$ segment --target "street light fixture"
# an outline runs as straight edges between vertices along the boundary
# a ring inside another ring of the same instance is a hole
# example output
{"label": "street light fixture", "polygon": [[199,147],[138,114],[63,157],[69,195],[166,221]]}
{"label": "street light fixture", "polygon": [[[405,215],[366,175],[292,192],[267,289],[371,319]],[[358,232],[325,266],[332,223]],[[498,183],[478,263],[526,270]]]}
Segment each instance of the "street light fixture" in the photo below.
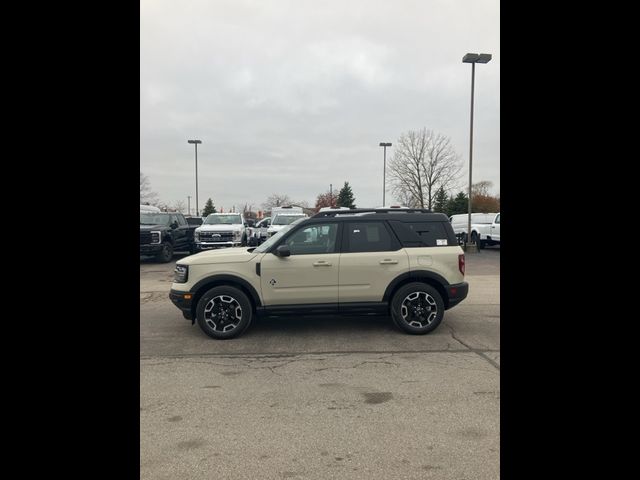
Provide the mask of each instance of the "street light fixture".
{"label": "street light fixture", "polygon": [[380,146],[384,147],[384,151],[383,182],[383,200],[382,205],[384,209],[385,206],[386,183],[385,174],[386,176],[386,147],[391,147],[393,143],[388,143],[380,142],[379,145]]}
{"label": "street light fixture", "polygon": [[465,248],[465,252],[472,253],[477,252],[477,245],[471,243],[471,216],[472,202],[471,198],[472,178],[472,157],[473,135],[474,101],[475,64],[480,63],[487,64],[491,59],[493,55],[484,53],[480,54],[472,53],[467,53],[462,60],[463,63],[472,63],[471,94],[470,123],[470,136],[469,159],[469,175],[468,198],[468,223],[467,236]]}
{"label": "street light fixture", "polygon": [[196,193],[195,197],[196,207],[196,216],[199,216],[198,203],[198,180],[197,159],[197,147],[199,143],[200,145],[203,141],[195,139],[193,140],[188,140],[189,145],[190,144],[194,144],[195,146],[195,167],[196,189]]}

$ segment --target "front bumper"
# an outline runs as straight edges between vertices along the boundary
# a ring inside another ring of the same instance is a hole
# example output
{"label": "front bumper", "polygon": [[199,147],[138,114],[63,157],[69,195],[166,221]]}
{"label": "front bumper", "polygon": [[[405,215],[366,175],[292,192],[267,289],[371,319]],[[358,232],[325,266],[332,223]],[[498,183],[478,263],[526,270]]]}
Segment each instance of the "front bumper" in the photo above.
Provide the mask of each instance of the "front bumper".
{"label": "front bumper", "polygon": [[141,244],[140,247],[140,255],[155,255],[161,252],[164,245],[160,244]]}
{"label": "front bumper", "polygon": [[208,250],[218,248],[223,248],[228,247],[239,246],[242,242],[234,242],[230,241],[228,242],[197,242],[195,243],[197,251]]}
{"label": "front bumper", "polygon": [[466,281],[461,283],[448,285],[446,288],[448,296],[448,305],[447,309],[454,307],[467,297],[468,293],[469,285]]}
{"label": "front bumper", "polygon": [[192,315],[192,305],[193,293],[186,291],[179,291],[172,289],[170,291],[169,297],[172,302],[176,307],[182,311],[184,317],[187,319],[193,320]]}

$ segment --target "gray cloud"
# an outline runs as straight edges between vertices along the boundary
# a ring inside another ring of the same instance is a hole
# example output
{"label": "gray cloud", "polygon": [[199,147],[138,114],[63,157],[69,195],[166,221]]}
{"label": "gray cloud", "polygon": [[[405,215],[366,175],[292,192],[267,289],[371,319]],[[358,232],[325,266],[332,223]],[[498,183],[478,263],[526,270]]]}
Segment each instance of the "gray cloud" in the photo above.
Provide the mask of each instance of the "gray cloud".
{"label": "gray cloud", "polygon": [[[313,1],[141,1],[140,80],[140,169],[149,177],[152,189],[166,202],[183,201],[190,195],[195,206],[194,150],[186,139],[199,137],[203,142],[198,149],[199,206],[211,197],[217,206],[260,205],[270,194],[278,192],[314,204],[316,195],[349,180],[359,206],[380,205],[382,198],[382,141],[394,142],[404,131],[426,127],[450,137],[460,157],[468,164],[471,66],[460,62],[466,52],[492,52],[492,62],[476,66],[473,181],[490,180],[499,193],[499,109],[500,98],[499,1]],[[466,188],[466,175],[462,178],[462,188]]]}

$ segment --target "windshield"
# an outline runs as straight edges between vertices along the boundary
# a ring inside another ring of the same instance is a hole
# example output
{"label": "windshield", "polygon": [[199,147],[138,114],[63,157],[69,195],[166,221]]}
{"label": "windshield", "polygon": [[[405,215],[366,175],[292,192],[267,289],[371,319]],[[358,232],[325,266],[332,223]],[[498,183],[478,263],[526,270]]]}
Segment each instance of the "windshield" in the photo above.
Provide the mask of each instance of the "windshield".
{"label": "windshield", "polygon": [[270,224],[270,217],[266,217],[257,224],[256,227],[265,228]]}
{"label": "windshield", "polygon": [[299,215],[276,215],[272,223],[272,225],[288,225],[301,218],[305,218],[306,217],[303,213]]}
{"label": "windshield", "polygon": [[282,236],[296,225],[303,221],[306,217],[295,218],[293,222],[287,225],[280,230],[267,240],[254,250],[255,252],[262,253],[266,252],[272,246],[277,243]]}
{"label": "windshield", "polygon": [[169,226],[170,215],[165,213],[144,213],[140,212],[140,225],[162,225]]}
{"label": "windshield", "polygon": [[236,214],[234,215],[209,215],[204,222],[205,225],[218,224],[232,225],[233,224],[242,224],[240,215]]}

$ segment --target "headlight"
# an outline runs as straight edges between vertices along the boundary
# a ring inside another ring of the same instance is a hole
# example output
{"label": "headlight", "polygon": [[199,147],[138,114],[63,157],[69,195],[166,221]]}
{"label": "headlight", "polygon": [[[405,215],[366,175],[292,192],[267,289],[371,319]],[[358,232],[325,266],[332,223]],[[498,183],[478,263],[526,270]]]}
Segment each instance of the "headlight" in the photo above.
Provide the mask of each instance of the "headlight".
{"label": "headlight", "polygon": [[188,274],[188,266],[180,265],[176,265],[174,272],[174,282],[177,283],[185,283],[187,282]]}
{"label": "headlight", "polygon": [[157,244],[161,243],[161,232],[159,231],[152,231],[151,234],[151,243],[153,244]]}
{"label": "headlight", "polygon": [[194,231],[194,239],[195,241],[199,241],[200,239],[200,233],[196,231]]}
{"label": "headlight", "polygon": [[234,240],[240,240],[242,235],[242,232],[239,230],[238,230],[234,232]]}

